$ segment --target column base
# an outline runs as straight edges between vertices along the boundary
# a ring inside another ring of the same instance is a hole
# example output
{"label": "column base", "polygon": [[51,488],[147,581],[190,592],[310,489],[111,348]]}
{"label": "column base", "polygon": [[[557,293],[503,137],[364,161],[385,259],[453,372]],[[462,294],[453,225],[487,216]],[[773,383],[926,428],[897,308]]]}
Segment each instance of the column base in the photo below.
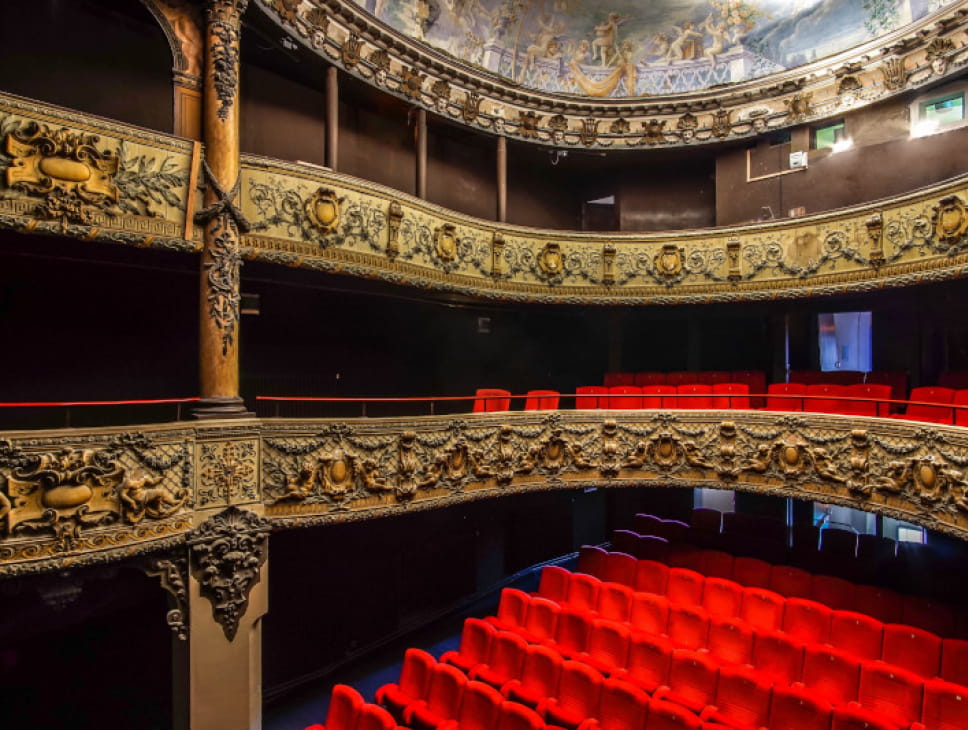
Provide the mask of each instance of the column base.
{"label": "column base", "polygon": [[236,396],[202,398],[192,410],[193,417],[200,420],[211,419],[242,418],[249,418],[254,417],[255,413],[247,410],[243,400]]}

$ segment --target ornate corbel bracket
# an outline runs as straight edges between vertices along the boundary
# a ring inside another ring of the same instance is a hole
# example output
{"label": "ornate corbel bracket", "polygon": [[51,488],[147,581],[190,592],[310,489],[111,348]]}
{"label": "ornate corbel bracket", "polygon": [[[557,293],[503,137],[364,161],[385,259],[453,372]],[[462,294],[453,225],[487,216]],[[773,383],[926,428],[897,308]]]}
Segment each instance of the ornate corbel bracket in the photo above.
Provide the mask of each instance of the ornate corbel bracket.
{"label": "ornate corbel bracket", "polygon": [[232,506],[212,516],[196,528],[188,542],[191,554],[190,564],[192,576],[198,581],[201,595],[212,603],[213,619],[221,626],[228,641],[233,641],[247,608],[251,590],[259,582],[261,568],[267,558],[267,536],[271,529],[270,521],[252,512]]}
{"label": "ornate corbel bracket", "polygon": [[876,213],[865,221],[865,225],[870,245],[869,260],[872,266],[876,268],[884,263],[883,240],[883,219],[880,213]]}
{"label": "ornate corbel bracket", "polygon": [[189,614],[188,603],[188,561],[187,554],[174,554],[162,556],[153,556],[144,561],[140,566],[143,572],[149,577],[158,578],[161,586],[169,595],[170,609],[166,615],[166,621],[179,640],[187,640],[189,631],[188,618]]}

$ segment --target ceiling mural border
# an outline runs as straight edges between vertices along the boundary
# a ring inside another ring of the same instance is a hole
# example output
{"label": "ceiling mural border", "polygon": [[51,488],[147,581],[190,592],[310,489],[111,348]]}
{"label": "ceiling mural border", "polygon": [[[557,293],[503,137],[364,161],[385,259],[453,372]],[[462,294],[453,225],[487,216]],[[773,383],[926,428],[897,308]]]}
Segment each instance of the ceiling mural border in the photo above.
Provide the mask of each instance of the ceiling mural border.
{"label": "ceiling mural border", "polygon": [[762,133],[832,117],[958,75],[968,62],[968,0],[946,7],[914,24],[863,45],[810,64],[751,81],[693,93],[602,100],[526,90],[408,38],[346,0],[257,0],[254,7],[298,42],[351,75],[411,103],[478,130],[536,144],[601,149],[660,148],[707,144],[754,137]]}

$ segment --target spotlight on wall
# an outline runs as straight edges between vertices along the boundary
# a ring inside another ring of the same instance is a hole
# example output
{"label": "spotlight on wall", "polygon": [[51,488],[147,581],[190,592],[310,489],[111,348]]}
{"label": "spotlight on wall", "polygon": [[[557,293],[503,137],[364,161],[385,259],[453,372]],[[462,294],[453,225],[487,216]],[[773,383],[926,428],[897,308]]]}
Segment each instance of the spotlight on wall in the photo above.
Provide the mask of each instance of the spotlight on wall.
{"label": "spotlight on wall", "polygon": [[832,153],[837,153],[851,149],[854,145],[852,139],[848,138],[844,138],[835,142],[831,147]]}

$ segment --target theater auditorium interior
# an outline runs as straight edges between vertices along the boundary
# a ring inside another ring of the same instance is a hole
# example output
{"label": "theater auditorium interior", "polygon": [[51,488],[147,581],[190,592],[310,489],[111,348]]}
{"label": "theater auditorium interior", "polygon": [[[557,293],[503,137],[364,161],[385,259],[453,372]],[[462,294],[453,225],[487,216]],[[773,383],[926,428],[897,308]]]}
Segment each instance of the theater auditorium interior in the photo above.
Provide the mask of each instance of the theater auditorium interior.
{"label": "theater auditorium interior", "polygon": [[968,159],[968,0],[140,0],[6,0],[0,24],[0,313],[6,343],[0,380],[0,726],[13,729],[186,730],[963,730],[968,727]]}

